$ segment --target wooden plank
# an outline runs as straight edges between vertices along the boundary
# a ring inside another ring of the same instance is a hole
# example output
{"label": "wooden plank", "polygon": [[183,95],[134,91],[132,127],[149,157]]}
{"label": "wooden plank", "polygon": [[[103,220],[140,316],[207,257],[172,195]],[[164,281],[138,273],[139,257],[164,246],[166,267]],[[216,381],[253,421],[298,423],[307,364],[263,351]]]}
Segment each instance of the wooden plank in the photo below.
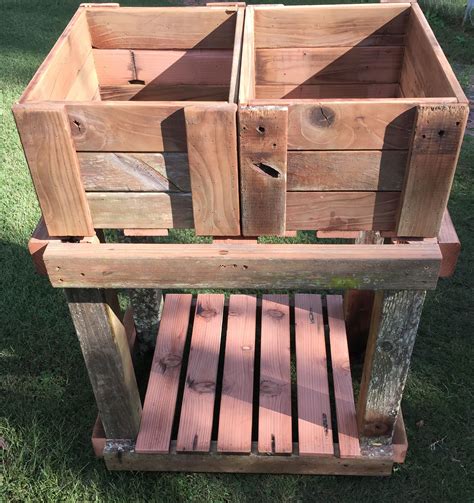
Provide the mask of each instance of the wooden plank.
{"label": "wooden plank", "polygon": [[287,229],[312,230],[316,229],[333,230],[395,230],[396,218],[400,197],[400,192],[287,192]]}
{"label": "wooden plank", "polygon": [[397,236],[432,237],[437,235],[448,200],[463,138],[469,112],[469,106],[461,104],[454,105],[420,105],[418,109],[412,143],[401,200],[397,229]]}
{"label": "wooden plank", "polygon": [[349,458],[356,457],[361,455],[360,449],[351,373],[343,308],[343,297],[339,295],[327,295],[327,303],[330,347],[331,351],[331,359],[335,398],[339,445],[340,458]]}
{"label": "wooden plank", "polygon": [[453,71],[423,13],[418,4],[414,3],[411,9],[411,13],[408,27],[406,45],[406,52],[400,80],[400,84],[404,95],[408,97],[412,96],[416,97],[423,96],[434,97],[455,96],[460,103],[468,104],[468,101]]}
{"label": "wooden plank", "polygon": [[123,192],[88,192],[87,198],[92,216],[92,220],[96,228],[194,228],[191,193],[139,193]]}
{"label": "wooden plank", "polygon": [[335,101],[306,104],[300,103],[289,105],[288,120],[288,150],[356,150],[408,149],[416,111],[416,103],[399,103],[390,100],[360,101]]}
{"label": "wooden plank", "polygon": [[191,192],[191,187],[189,173],[188,157],[186,153],[128,153],[118,152],[114,153],[100,152],[79,152],[78,156],[81,173],[81,177],[85,190],[92,192],[106,192],[110,191],[119,192]]}
{"label": "wooden plank", "polygon": [[52,236],[89,236],[95,234],[91,216],[80,176],[79,164],[71,137],[71,133],[66,114],[63,106],[50,104],[40,105],[28,105],[15,104],[13,110],[25,154],[48,232]]}
{"label": "wooden plank", "polygon": [[66,294],[71,315],[81,347],[91,383],[107,439],[135,439],[139,428],[141,412],[141,404],[126,334],[124,327],[106,301],[104,291],[96,289],[66,289]]}
{"label": "wooden plank", "polygon": [[168,452],[170,447],[171,435],[175,411],[183,354],[188,328],[192,298],[192,294],[167,294],[165,300],[160,326],[144,403],[141,425],[136,444],[136,452]]}
{"label": "wooden plank", "polygon": [[147,87],[158,87],[162,85],[181,85],[185,84],[204,85],[225,85],[229,87],[232,67],[232,50],[199,49],[187,50],[139,50],[117,49],[94,49],[93,53],[100,85],[126,85],[138,80],[143,82]]}
{"label": "wooden plank", "polygon": [[35,269],[38,274],[45,275],[47,274],[46,268],[44,263],[43,256],[47,246],[51,239],[48,232],[42,215],[28,243],[28,250],[32,258]]}
{"label": "wooden plank", "polygon": [[375,151],[349,151],[288,151],[288,172],[287,187],[289,191],[398,191],[402,190],[407,160],[408,152],[387,150]]}
{"label": "wooden plank", "polygon": [[258,442],[258,452],[269,454],[292,454],[291,378],[290,373],[290,326],[289,299],[288,295],[263,295],[262,304],[260,367]]}
{"label": "wooden plank", "polygon": [[216,8],[196,7],[184,9],[178,8],[151,8],[130,8],[108,9],[95,8],[87,12],[93,47],[104,49],[189,49],[194,48],[229,49],[233,48],[235,25],[236,9],[228,8]]}
{"label": "wooden plank", "polygon": [[241,107],[239,111],[241,206],[242,222],[242,233],[247,236],[270,235],[283,235],[286,228],[286,192],[288,111],[286,107]]}
{"label": "wooden plank", "polygon": [[185,101],[226,101],[229,93],[229,85],[197,85],[191,84],[187,85],[163,85],[155,86],[151,84],[147,85],[135,84],[128,84],[124,85],[113,85],[100,87],[101,100],[120,101]]}
{"label": "wooden plank", "polygon": [[[366,456],[358,458],[344,459],[333,456],[299,456],[295,455],[281,456],[256,455],[256,443],[252,443],[252,454],[221,454],[217,452],[215,442],[211,442],[211,454],[187,453],[176,453],[173,442],[171,454],[139,454],[134,451],[133,444],[107,442],[104,457],[108,470],[156,471],[171,472],[193,472],[254,473],[332,475],[387,476],[392,473],[393,462],[389,457]],[[296,453],[299,444],[294,444],[293,448]]]}
{"label": "wooden plank", "polygon": [[421,315],[426,291],[414,291],[400,290],[398,291],[381,291],[376,293],[370,332],[366,352],[357,410],[359,430],[364,442],[391,446],[395,422],[397,417],[410,363],[411,356]]}
{"label": "wooden plank", "polygon": [[254,6],[250,5],[245,8],[245,17],[242,47],[242,53],[240,77],[239,92],[239,103],[244,104],[255,97],[255,56],[254,11]]}
{"label": "wooden plank", "polygon": [[443,257],[441,265],[440,277],[449,277],[454,274],[461,249],[461,244],[450,216],[450,215],[447,209],[443,215],[442,223],[438,237],[439,246]]}
{"label": "wooden plank", "polygon": [[243,35],[245,16],[245,2],[241,2],[237,4],[240,8],[237,9],[233,52],[232,61],[232,66],[230,84],[229,95],[228,99],[229,103],[238,103],[239,97],[239,85],[241,73],[241,58],[243,39]]}
{"label": "wooden plank", "polygon": [[250,453],[251,449],[253,390],[254,382],[254,361],[255,349],[257,300],[255,296],[243,295],[230,295],[229,308],[222,389],[217,445],[217,452],[238,453]]}
{"label": "wooden plank", "polygon": [[80,68],[78,69],[76,78],[72,83],[64,100],[71,101],[91,101],[100,100],[99,84],[92,51],[90,51]]}
{"label": "wooden plank", "polygon": [[158,237],[167,237],[169,234],[168,229],[123,229],[124,236],[131,237],[147,237],[151,236]]}
{"label": "wooden plank", "polygon": [[262,244],[248,245],[198,244],[190,245],[168,244],[99,244],[53,243],[48,244],[44,258],[51,284],[56,287],[93,287],[100,285],[106,288],[215,288],[262,288],[281,289],[328,288],[381,289],[385,288],[432,289],[436,287],[441,258],[438,244],[376,246],[372,245],[332,245]]}
{"label": "wooden plank", "polygon": [[278,7],[261,9],[255,8],[255,35],[257,48],[318,47],[376,45],[400,45],[400,35],[405,34],[407,18],[409,13],[409,4],[403,5],[331,5]]}
{"label": "wooden plank", "polygon": [[334,455],[330,405],[324,325],[321,296],[309,294],[295,294],[295,330],[297,385],[299,454],[302,456],[311,455]]}
{"label": "wooden plank", "polygon": [[320,84],[363,83],[397,83],[400,75],[404,51],[404,47],[337,47],[315,48],[298,48],[256,49],[256,85],[302,84],[307,85]]}
{"label": "wooden plank", "polygon": [[375,84],[359,83],[343,84],[306,84],[301,83],[297,84],[265,85],[255,85],[257,99],[317,99],[324,98],[328,99],[365,98],[393,98],[398,96],[399,85],[391,83]]}
{"label": "wooden plank", "polygon": [[218,363],[221,339],[224,303],[224,295],[218,294],[199,294],[197,301],[184,392],[177,441],[177,451],[205,452],[210,450]]}
{"label": "wooden plank", "polygon": [[191,179],[194,225],[197,235],[221,235],[225,236],[240,235],[239,180],[238,168],[236,119],[237,105],[233,104],[229,104],[218,107],[193,106],[185,108],[185,113],[189,169]]}

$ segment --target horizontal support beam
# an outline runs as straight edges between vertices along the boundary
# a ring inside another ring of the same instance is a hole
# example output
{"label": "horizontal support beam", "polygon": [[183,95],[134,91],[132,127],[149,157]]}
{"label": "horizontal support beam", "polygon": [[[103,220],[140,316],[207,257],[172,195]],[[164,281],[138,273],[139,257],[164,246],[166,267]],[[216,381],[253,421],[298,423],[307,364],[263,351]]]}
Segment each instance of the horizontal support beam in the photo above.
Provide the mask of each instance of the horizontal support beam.
{"label": "horizontal support beam", "polygon": [[167,244],[97,244],[53,243],[47,246],[44,256],[45,265],[52,284],[56,287],[83,288],[244,288],[299,289],[323,288],[336,289],[434,289],[437,282],[442,254],[436,242],[412,247],[404,245],[315,245],[258,244],[252,245],[197,244],[191,245]]}

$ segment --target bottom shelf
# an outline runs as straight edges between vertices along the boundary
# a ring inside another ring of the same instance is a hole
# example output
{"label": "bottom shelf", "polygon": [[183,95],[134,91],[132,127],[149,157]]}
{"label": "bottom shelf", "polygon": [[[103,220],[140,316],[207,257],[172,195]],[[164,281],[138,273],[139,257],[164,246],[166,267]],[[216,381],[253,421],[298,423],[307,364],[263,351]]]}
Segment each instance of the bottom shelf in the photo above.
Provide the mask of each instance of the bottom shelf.
{"label": "bottom shelf", "polygon": [[100,420],[94,429],[93,440],[96,453],[101,451],[110,470],[132,470],[369,475],[389,475],[394,462],[403,462],[406,445],[403,420],[399,418],[393,451],[388,455],[384,449],[360,452],[342,297],[337,295],[296,294],[291,302],[288,295],[264,295],[261,300],[249,295],[231,295],[227,304],[221,294],[200,294],[194,302],[191,294],[167,294],[145,397],[141,425],[136,441],[105,440]]}

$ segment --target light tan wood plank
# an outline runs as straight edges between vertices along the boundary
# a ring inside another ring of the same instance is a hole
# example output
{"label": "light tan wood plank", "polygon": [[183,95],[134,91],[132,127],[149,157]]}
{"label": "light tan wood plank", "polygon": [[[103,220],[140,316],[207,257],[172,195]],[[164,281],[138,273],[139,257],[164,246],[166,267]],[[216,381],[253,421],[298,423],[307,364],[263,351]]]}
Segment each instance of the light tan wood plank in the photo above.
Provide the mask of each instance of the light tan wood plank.
{"label": "light tan wood plank", "polygon": [[136,452],[168,452],[170,447],[171,435],[175,411],[184,347],[187,334],[191,307],[192,295],[188,294],[166,294],[153,360],[145,398],[139,434],[137,438],[136,447]]}
{"label": "light tan wood plank", "polygon": [[258,442],[258,453],[279,454],[292,454],[291,386],[290,365],[290,336],[289,299],[287,295],[264,295],[262,299],[262,318],[261,333],[259,407]]}
{"label": "light tan wood plank", "polygon": [[198,7],[185,9],[172,7],[168,8],[138,8],[102,9],[98,8],[92,9],[87,12],[93,47],[107,49],[185,49],[198,48],[229,49],[233,48],[236,14],[235,9],[227,8],[214,8]]}
{"label": "light tan wood plank", "polygon": [[217,107],[207,107],[195,106],[185,108],[185,114],[189,168],[192,190],[192,199],[195,229],[197,235],[220,235],[225,236],[240,235],[239,180],[238,168],[236,118],[237,107],[234,103]]}
{"label": "light tan wood plank", "polygon": [[404,50],[402,47],[363,47],[353,48],[349,47],[319,48],[294,48],[260,49],[256,50],[256,85],[302,84],[300,85],[343,83],[397,83],[399,78]]}
{"label": "light tan wood plank", "polygon": [[122,85],[100,86],[101,100],[118,101],[181,101],[185,100],[190,101],[226,101],[229,93],[229,85],[220,85],[216,86],[212,85],[162,85],[156,86],[152,84],[145,85],[137,84],[128,84]]}
{"label": "light tan wood plank", "polygon": [[241,63],[245,14],[245,2],[241,2],[237,11],[235,31],[233,52],[232,61],[232,65],[230,85],[228,101],[231,103],[238,103],[239,99],[239,89],[241,73]]}
{"label": "light tan wood plank", "polygon": [[468,106],[462,104],[454,105],[422,105],[418,108],[414,134],[401,199],[397,230],[397,236],[432,237],[436,236],[440,228],[443,215],[446,208],[461,146],[469,112]]}
{"label": "light tan wood plank", "polygon": [[314,99],[329,98],[333,99],[358,98],[393,98],[398,96],[399,88],[399,84],[359,84],[337,84],[298,84],[264,85],[256,85],[256,99]]}
{"label": "light tan wood plank", "polygon": [[256,316],[257,300],[255,296],[243,295],[230,295],[229,308],[221,400],[219,418],[219,424],[217,444],[217,451],[231,453],[250,453],[251,449],[253,393],[254,379],[254,364],[256,329]]}
{"label": "light tan wood plank", "polygon": [[142,193],[120,192],[88,192],[87,196],[93,223],[96,228],[194,228],[191,193]]}
{"label": "light tan wood plank", "polygon": [[440,277],[449,277],[454,274],[459,256],[461,251],[461,245],[455,228],[449,213],[447,209],[444,213],[440,230],[438,237],[438,241],[443,258],[440,273]]}
{"label": "light tan wood plank", "polygon": [[399,37],[394,39],[392,35],[400,35],[405,33],[407,18],[410,5],[364,5],[298,6],[255,9],[255,24],[256,48],[316,47],[375,45],[391,45],[400,43]]}
{"label": "light tan wood plank", "polygon": [[188,157],[186,153],[132,153],[78,152],[82,181],[86,190],[92,192],[191,192],[191,187],[189,173]]}
{"label": "light tan wood plank", "polygon": [[65,99],[68,101],[91,101],[100,100],[99,87],[99,83],[93,57],[92,52],[89,52],[82,65],[78,70],[77,75],[70,88]]}
{"label": "light tan wood plank", "polygon": [[242,233],[247,236],[270,235],[283,235],[286,228],[286,187],[287,165],[287,137],[288,111],[286,107],[240,107],[239,112],[240,185],[241,193]]}
{"label": "light tan wood plank", "polygon": [[329,335],[331,354],[332,371],[334,387],[336,411],[338,430],[339,446],[340,458],[346,458],[356,457],[361,455],[360,450],[355,407],[346,332],[343,309],[343,300],[342,296],[336,295],[328,295],[327,300]]}
{"label": "light tan wood plank", "polygon": [[407,160],[408,151],[352,151],[312,151],[300,152],[292,151],[288,152],[288,174],[287,187],[289,191],[324,191],[328,190],[341,191],[398,191],[402,190]]}
{"label": "light tan wood plank", "polygon": [[289,106],[288,125],[288,149],[293,150],[346,150],[355,149],[359,150],[374,149],[405,149],[409,147],[416,110],[416,103],[400,103],[390,100],[379,100],[368,102],[354,101],[335,101],[310,104],[294,104]]}
{"label": "light tan wood plank", "polygon": [[333,443],[326,352],[322,303],[320,295],[304,294],[295,294],[295,332],[296,354],[297,383],[299,452],[300,456],[311,455],[333,455],[334,451]]}
{"label": "light tan wood plank", "polygon": [[210,450],[218,363],[220,346],[224,304],[224,295],[218,294],[199,294],[197,300],[188,365],[178,432],[177,445],[177,451],[204,452]]}
{"label": "light tan wood plank", "polygon": [[239,103],[245,104],[251,99],[255,98],[255,51],[254,18],[254,6],[250,5],[245,8],[245,19],[243,36],[242,55],[240,76],[239,99]]}
{"label": "light tan wood plank", "polygon": [[167,237],[169,234],[168,229],[123,229],[124,236],[133,237],[143,236],[146,237],[152,236],[159,237]]}
{"label": "light tan wood plank", "polygon": [[396,218],[400,197],[400,192],[287,192],[287,229],[303,230],[394,230],[396,223]]}
{"label": "light tan wood plank", "polygon": [[50,236],[90,236],[95,234],[90,212],[81,180],[79,163],[71,137],[71,133],[64,108],[59,105],[46,105],[16,104],[13,109],[22,144],[46,225]]}

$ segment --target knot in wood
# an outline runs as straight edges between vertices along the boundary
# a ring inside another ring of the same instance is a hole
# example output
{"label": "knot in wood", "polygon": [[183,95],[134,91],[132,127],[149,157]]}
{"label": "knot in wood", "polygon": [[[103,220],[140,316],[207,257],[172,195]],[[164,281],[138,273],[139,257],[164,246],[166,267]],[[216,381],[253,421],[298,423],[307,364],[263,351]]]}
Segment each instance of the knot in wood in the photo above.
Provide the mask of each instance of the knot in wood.
{"label": "knot in wood", "polygon": [[208,309],[204,308],[201,304],[198,304],[196,314],[198,316],[205,319],[210,319],[216,316],[218,312],[214,309]]}
{"label": "knot in wood", "polygon": [[285,315],[285,313],[277,309],[271,309],[267,311],[267,315],[274,319],[278,320],[282,319]]}
{"label": "knot in wood", "polygon": [[159,361],[159,365],[162,372],[163,373],[165,373],[168,369],[173,368],[180,366],[182,359],[180,355],[178,354],[173,353],[169,353],[161,358]]}
{"label": "knot in wood", "polygon": [[192,379],[188,378],[187,382],[187,386],[192,390],[197,393],[202,394],[209,393],[213,393],[215,390],[215,382],[213,381],[195,381]]}
{"label": "knot in wood", "polygon": [[327,128],[332,126],[335,120],[335,112],[331,108],[323,106],[319,106],[312,109],[310,113],[310,123],[316,127],[323,128]]}
{"label": "knot in wood", "polygon": [[280,395],[283,391],[285,385],[271,380],[262,380],[260,383],[260,393],[270,396],[276,396]]}

